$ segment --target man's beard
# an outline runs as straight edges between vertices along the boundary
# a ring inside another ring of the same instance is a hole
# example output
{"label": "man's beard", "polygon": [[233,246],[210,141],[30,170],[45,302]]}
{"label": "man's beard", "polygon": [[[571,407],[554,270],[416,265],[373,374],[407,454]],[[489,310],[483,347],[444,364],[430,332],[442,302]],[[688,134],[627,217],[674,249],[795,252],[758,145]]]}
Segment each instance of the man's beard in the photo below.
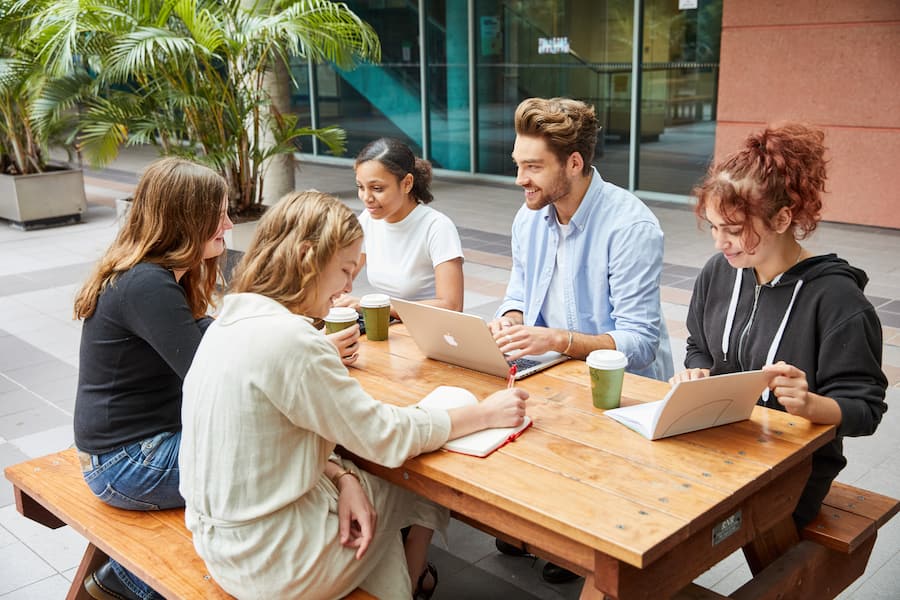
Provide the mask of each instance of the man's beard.
{"label": "man's beard", "polygon": [[545,207],[556,202],[570,194],[572,189],[571,182],[562,173],[553,181],[551,189],[541,188],[540,197],[540,205],[532,208],[534,210],[540,210]]}

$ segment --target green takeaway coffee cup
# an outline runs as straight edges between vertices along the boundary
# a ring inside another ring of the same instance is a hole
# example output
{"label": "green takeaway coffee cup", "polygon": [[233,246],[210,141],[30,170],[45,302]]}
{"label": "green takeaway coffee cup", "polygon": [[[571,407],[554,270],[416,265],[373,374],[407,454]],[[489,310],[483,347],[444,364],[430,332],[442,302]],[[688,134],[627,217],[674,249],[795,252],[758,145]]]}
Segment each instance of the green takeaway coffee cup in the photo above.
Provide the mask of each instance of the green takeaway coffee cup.
{"label": "green takeaway coffee cup", "polygon": [[625,367],[627,366],[627,358],[622,352],[615,350],[595,350],[588,355],[586,360],[591,380],[592,398],[594,407],[605,410],[619,407]]}
{"label": "green takeaway coffee cup", "polygon": [[358,315],[355,309],[348,307],[332,307],[325,319],[325,331],[329,334],[337,332],[354,325],[357,321]]}
{"label": "green takeaway coffee cup", "polygon": [[371,341],[382,341],[387,339],[388,335],[388,328],[390,320],[390,296],[383,294],[366,294],[360,300],[360,305],[364,319],[367,339]]}

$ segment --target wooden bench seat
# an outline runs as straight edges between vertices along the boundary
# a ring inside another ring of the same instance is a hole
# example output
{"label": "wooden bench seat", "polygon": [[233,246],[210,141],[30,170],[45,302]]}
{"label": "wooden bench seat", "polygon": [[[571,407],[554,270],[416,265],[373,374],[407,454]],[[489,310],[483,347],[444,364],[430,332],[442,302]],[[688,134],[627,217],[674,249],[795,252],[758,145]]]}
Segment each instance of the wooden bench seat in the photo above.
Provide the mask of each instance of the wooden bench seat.
{"label": "wooden bench seat", "polygon": [[[198,599],[211,600],[232,598],[213,581],[202,560],[194,550],[190,533],[184,525],[183,509],[148,512],[127,511],[110,507],[96,498],[84,482],[75,450],[71,449],[5,468],[6,478],[13,483],[17,510],[23,515],[53,529],[68,525],[88,540],[88,545],[67,596],[67,600],[91,600],[83,586],[84,580],[111,556],[168,599]],[[373,596],[359,589],[345,598],[355,600],[374,600]]]}
{"label": "wooden bench seat", "polygon": [[893,498],[864,490],[838,482],[834,482],[819,514],[803,531],[803,538],[847,554],[855,552],[872,535],[900,510],[900,502]]}
{"label": "wooden bench seat", "polygon": [[742,600],[776,597],[776,591],[780,591],[782,597],[813,600],[833,598],[863,575],[877,537],[877,530],[900,511],[900,500],[834,481],[818,515],[801,533],[801,541],[754,576],[752,580],[733,593],[730,597]]}

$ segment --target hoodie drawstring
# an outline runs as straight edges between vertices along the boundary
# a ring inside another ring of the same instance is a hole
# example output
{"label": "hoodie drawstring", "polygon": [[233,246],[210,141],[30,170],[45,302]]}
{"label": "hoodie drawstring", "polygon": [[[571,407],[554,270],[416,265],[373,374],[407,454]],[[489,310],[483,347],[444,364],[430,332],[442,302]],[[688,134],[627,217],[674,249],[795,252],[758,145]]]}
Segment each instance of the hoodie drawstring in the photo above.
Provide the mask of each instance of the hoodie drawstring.
{"label": "hoodie drawstring", "polygon": [[[727,362],[731,331],[733,326],[740,291],[743,269],[736,269],[735,281],[728,310],[721,344],[724,362]],[[781,341],[795,301],[803,284],[803,280],[799,278],[795,284],[792,296],[769,350],[764,365],[772,364]],[[768,403],[771,391],[767,388],[762,395],[763,402]],[[777,284],[780,276],[772,281]]]}
{"label": "hoodie drawstring", "polygon": [[[795,284],[793,294],[782,320],[767,354],[765,365],[773,364],[774,358],[782,338],[796,298],[803,284],[803,280],[799,279]],[[762,394],[762,398],[765,403],[768,403],[770,391],[767,387]]]}
{"label": "hoodie drawstring", "polygon": [[730,340],[730,334],[732,329],[738,301],[740,290],[743,269],[736,269],[736,273],[734,285],[726,319],[725,327],[722,340],[723,361],[727,363],[727,358]]}

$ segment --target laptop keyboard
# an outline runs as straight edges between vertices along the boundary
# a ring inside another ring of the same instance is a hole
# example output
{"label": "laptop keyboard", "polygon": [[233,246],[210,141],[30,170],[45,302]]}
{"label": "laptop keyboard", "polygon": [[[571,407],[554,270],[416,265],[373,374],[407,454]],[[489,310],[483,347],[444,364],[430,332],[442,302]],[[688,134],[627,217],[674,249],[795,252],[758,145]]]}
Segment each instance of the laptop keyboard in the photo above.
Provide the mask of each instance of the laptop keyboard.
{"label": "laptop keyboard", "polygon": [[541,363],[540,361],[524,358],[520,358],[509,362],[510,365],[515,365],[519,373],[525,370],[533,367]]}

